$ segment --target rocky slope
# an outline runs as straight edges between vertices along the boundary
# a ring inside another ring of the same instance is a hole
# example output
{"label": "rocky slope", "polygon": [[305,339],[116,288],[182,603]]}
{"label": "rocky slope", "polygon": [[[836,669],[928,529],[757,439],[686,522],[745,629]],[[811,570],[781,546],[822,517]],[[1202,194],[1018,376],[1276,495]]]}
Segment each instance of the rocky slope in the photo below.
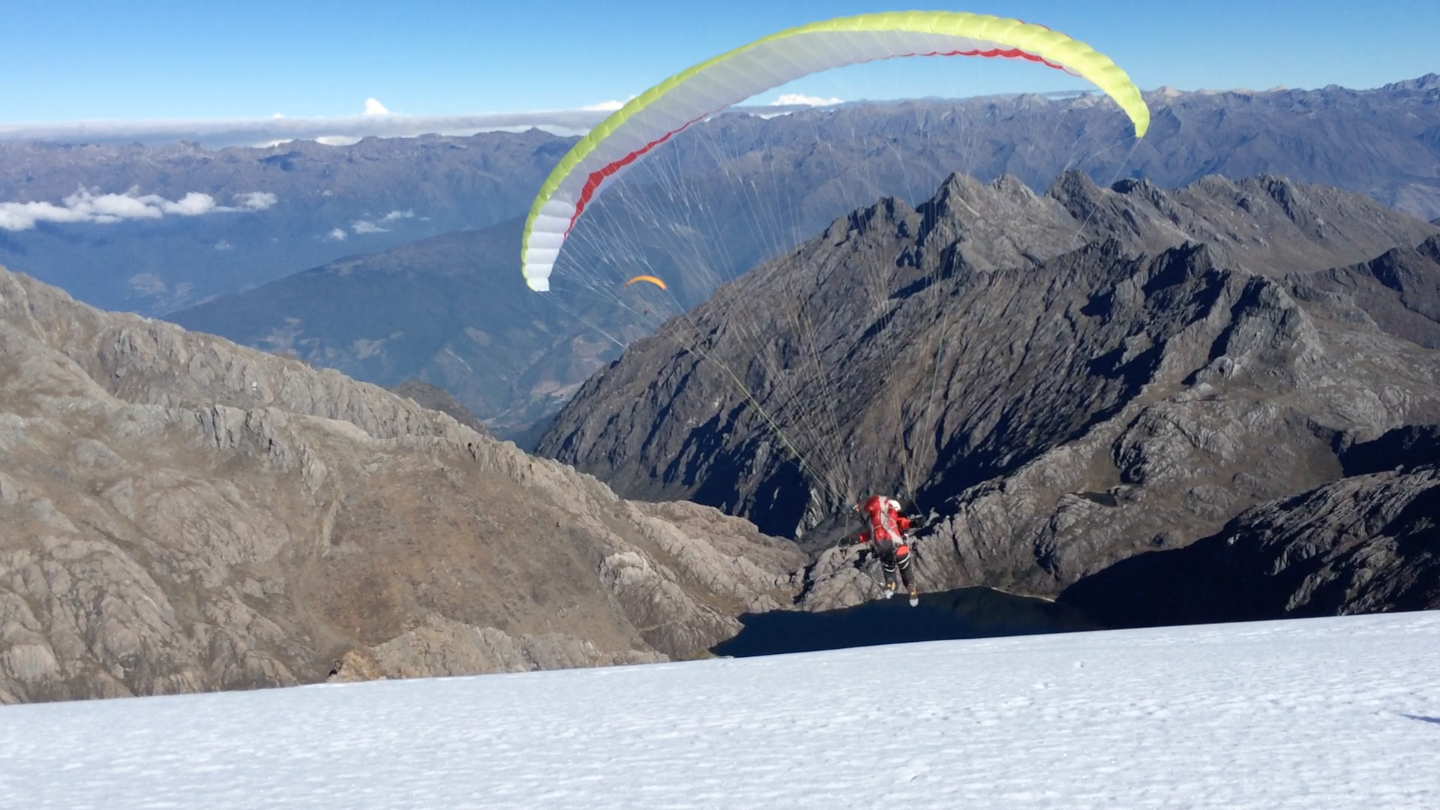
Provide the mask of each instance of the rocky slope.
{"label": "rocky slope", "polygon": [[[727,287],[688,320],[675,320],[587,383],[542,441],[541,449],[639,498],[690,497],[750,517],[772,534],[808,529],[824,544],[835,506],[871,488],[896,489],[947,516],[924,540],[923,578],[932,589],[978,584],[1050,596],[1118,561],[1152,549],[1182,547],[1212,534],[1248,507],[1319,488],[1342,477],[1335,437],[1361,442],[1398,427],[1440,421],[1440,355],[1411,339],[1429,330],[1429,292],[1440,275],[1435,228],[1347,193],[1266,177],[1235,183],[1213,177],[1172,193],[1129,181],[1105,191],[1072,173],[1039,198],[1012,180],[983,185],[957,176],[917,210],[891,200],[838,221],[822,236]],[[810,573],[804,603],[819,609],[863,599],[866,583],[845,561],[827,552]]]}
{"label": "rocky slope", "polygon": [[421,381],[411,380],[389,388],[395,394],[409,398],[424,408],[440,412],[452,417],[460,424],[484,436],[489,436],[490,432],[468,409],[445,390]]}
{"label": "rocky slope", "polygon": [[0,622],[0,701],[9,702],[271,686],[353,677],[448,674],[647,661],[697,654],[739,630],[736,614],[789,604],[792,571],[802,559],[790,544],[760,536],[752,525],[697,505],[624,502],[598,481],[552,462],[530,458],[413,401],[338,374],[140,317],[99,312],[25,276],[0,271]]}

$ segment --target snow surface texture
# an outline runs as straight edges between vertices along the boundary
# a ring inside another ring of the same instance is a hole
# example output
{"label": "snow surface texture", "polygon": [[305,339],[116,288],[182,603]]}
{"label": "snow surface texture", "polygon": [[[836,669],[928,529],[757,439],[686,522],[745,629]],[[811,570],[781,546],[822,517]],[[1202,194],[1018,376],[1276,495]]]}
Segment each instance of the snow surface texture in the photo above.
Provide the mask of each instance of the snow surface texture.
{"label": "snow surface texture", "polygon": [[271,691],[0,707],[0,807],[11,808],[693,808],[1169,808],[1438,808],[1440,795],[1440,612],[928,643],[759,658],[467,678],[315,686]]}

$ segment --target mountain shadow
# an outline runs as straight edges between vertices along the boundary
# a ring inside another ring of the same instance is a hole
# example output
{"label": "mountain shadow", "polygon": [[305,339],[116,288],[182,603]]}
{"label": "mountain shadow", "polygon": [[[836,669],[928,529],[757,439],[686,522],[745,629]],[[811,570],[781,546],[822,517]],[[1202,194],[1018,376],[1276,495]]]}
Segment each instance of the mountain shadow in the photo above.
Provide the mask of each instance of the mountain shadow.
{"label": "mountain shadow", "polygon": [[1299,495],[1259,505],[1230,520],[1221,531],[1180,549],[1147,551],[1117,562],[1068,586],[1058,599],[1108,625],[1127,627],[1311,617],[1373,612],[1434,609],[1440,602],[1440,467],[1424,463],[1406,470],[1407,460],[1433,458],[1435,425],[1400,428],[1342,455],[1352,470],[1377,467],[1377,453],[1389,448],[1389,469],[1351,476]]}
{"label": "mountain shadow", "polygon": [[740,616],[744,629],[736,636],[711,649],[717,655],[745,657],[904,643],[1084,631],[1104,629],[1074,607],[1034,598],[1016,596],[986,588],[967,588],[921,595],[920,605],[912,608],[905,599],[874,600],[849,608],[817,612],[785,610]]}

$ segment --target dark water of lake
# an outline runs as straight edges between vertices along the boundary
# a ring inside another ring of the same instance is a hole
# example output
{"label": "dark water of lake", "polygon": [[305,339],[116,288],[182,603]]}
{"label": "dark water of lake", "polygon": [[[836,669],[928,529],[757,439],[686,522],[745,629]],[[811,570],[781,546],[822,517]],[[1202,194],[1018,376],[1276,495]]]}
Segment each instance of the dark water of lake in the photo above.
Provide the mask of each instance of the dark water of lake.
{"label": "dark water of lake", "polygon": [[912,608],[902,594],[890,600],[878,599],[850,608],[825,612],[785,611],[741,615],[744,628],[737,636],[712,648],[714,654],[740,657],[825,650],[910,642],[996,637],[1105,629],[1069,606],[1039,599],[1012,595],[985,588],[967,588],[921,595],[919,605]]}

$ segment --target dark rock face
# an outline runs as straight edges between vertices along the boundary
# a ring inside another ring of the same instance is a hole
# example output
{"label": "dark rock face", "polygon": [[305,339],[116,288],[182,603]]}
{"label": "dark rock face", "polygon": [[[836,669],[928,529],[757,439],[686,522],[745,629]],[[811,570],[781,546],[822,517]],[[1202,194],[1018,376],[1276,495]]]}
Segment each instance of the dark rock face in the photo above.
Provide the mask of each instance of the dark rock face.
{"label": "dark rock face", "polygon": [[1374,440],[1348,444],[1341,449],[1340,460],[1347,476],[1367,475],[1382,472],[1428,465],[1440,465],[1440,425],[1412,425],[1390,431]]}
{"label": "dark rock face", "polygon": [[[1268,177],[1236,183],[1214,178],[1172,193],[1134,182],[1101,191],[1081,175],[1067,175],[1043,198],[1005,181],[986,186],[955,177],[917,211],[891,200],[836,222],[826,233],[725,288],[687,319],[675,320],[587,383],[543,439],[540,450],[608,480],[622,493],[649,498],[690,497],[750,517],[772,534],[836,532],[832,509],[868,490],[899,490],[947,516],[922,539],[921,576],[931,590],[979,584],[1049,597],[1143,551],[1183,547],[1216,533],[1241,511],[1330,485],[1345,473],[1342,453],[1388,431],[1440,419],[1440,357],[1411,339],[1426,328],[1434,228],[1354,196]],[[826,552],[809,571],[802,604],[823,610],[864,599],[864,580],[845,562]],[[1342,290],[1337,279],[1362,279],[1369,297]],[[1394,311],[1415,322],[1371,316]]]}
{"label": "dark rock face", "polygon": [[630,504],[594,479],[500,443],[412,400],[325,370],[140,317],[99,312],[29,278],[0,270],[0,524],[0,703],[260,687],[366,677],[457,674],[651,661],[697,654],[739,631],[738,615],[790,605],[802,555],[788,543],[759,535],[751,524],[693,504]]}
{"label": "dark rock face", "polygon": [[1356,476],[1246,511],[1218,532],[1183,549],[1140,554],[1069,586],[1059,597],[1110,626],[1140,626],[1316,616],[1440,608],[1440,472],[1433,463],[1409,472],[1390,472]]}
{"label": "dark rock face", "polygon": [[1292,278],[1292,290],[1297,297],[1307,301],[1323,302],[1336,295],[1349,298],[1385,332],[1429,348],[1440,348],[1440,237],[1431,237],[1415,247],[1396,247],[1365,263],[1318,273],[1303,274]]}

